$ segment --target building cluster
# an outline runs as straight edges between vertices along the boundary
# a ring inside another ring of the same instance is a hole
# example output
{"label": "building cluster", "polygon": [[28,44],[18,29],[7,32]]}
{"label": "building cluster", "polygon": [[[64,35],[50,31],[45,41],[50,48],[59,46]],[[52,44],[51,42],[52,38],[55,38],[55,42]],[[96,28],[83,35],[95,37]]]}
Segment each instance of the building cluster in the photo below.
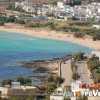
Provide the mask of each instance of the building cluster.
{"label": "building cluster", "polygon": [[15,97],[23,98],[23,99],[30,96],[34,96],[32,97],[36,96],[36,95],[38,91],[39,90],[35,87],[31,86],[23,86],[19,84],[21,83],[17,82],[12,82],[15,83],[10,86],[8,85],[3,86],[5,87],[0,87],[0,95],[2,98],[6,98]]}
{"label": "building cluster", "polygon": [[100,98],[100,93],[99,95],[100,91],[99,93],[100,89],[100,84],[91,84],[90,86],[81,82],[82,81],[74,81],[76,82],[71,82],[71,86],[69,87],[67,87],[67,86],[63,88],[64,87],[59,87],[54,91],[52,95],[50,95],[50,100],[64,100],[64,98],[66,98],[70,97],[71,99],[72,100],[77,100],[75,99],[81,96],[85,96],[84,95],[88,97],[88,100],[99,100]]}
{"label": "building cluster", "polygon": [[15,2],[15,7],[20,7],[27,12],[36,13],[38,14],[36,15],[40,15],[47,16],[50,18],[67,20],[69,19],[76,20],[74,19],[78,20],[82,20],[85,21],[90,20],[94,20],[95,22],[99,22],[100,20],[100,3],[95,2],[93,3],[87,4],[89,5],[74,6],[74,7],[67,5],[62,2],[57,2],[57,5],[47,4],[42,4],[42,6],[40,6],[36,4],[35,3],[28,0],[24,0],[26,1],[19,2]]}
{"label": "building cluster", "polygon": [[[72,100],[76,100],[77,97],[84,96],[82,95],[88,96],[88,100],[99,100],[100,94],[100,83],[96,84],[87,85],[80,81],[72,81],[70,86],[60,87],[59,87],[53,91],[53,92],[50,96],[50,100],[64,100],[64,98],[66,98],[70,97],[71,99]],[[0,87],[0,96],[3,98],[17,97],[22,99],[22,98],[24,99],[31,96],[31,97],[35,98],[40,95],[38,90],[37,87],[31,86],[23,86],[19,84],[21,83],[17,82],[12,82],[13,84],[11,86],[7,85],[3,86],[5,87]]]}

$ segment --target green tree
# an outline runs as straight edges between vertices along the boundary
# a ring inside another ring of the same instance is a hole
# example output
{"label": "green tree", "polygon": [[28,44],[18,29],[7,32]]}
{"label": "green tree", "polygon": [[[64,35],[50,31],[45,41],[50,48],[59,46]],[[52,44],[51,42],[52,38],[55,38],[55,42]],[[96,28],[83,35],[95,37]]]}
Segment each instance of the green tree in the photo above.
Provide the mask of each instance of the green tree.
{"label": "green tree", "polygon": [[16,18],[15,16],[9,16],[6,20],[6,22],[15,22]]}
{"label": "green tree", "polygon": [[31,80],[29,77],[24,77],[24,84],[28,84],[26,85],[31,84],[32,81]]}
{"label": "green tree", "polygon": [[86,57],[84,57],[84,53],[82,52],[77,52],[79,53],[72,54],[72,57],[76,60],[82,60]]}
{"label": "green tree", "polygon": [[24,84],[24,78],[19,76],[19,77],[16,78],[17,81],[21,83],[19,84]]}
{"label": "green tree", "polygon": [[47,77],[47,82],[55,82],[53,75],[51,75]]}
{"label": "green tree", "polygon": [[51,94],[52,92],[53,94],[54,88],[53,86],[49,86],[47,90],[47,93]]}
{"label": "green tree", "polygon": [[72,16],[71,20],[77,20],[76,17]]}
{"label": "green tree", "polygon": [[9,79],[6,79],[1,82],[2,86],[9,85],[11,85],[12,79],[8,78]]}
{"label": "green tree", "polygon": [[0,21],[0,26],[4,26],[4,22],[2,21]]}
{"label": "green tree", "polygon": [[96,83],[100,83],[100,73],[98,74],[96,74],[94,78],[94,80]]}
{"label": "green tree", "polygon": [[64,79],[58,76],[56,76],[54,80],[56,84],[62,84],[64,81]]}
{"label": "green tree", "polygon": [[17,79],[15,79],[23,85],[27,84],[25,85],[31,85],[31,81],[32,82],[30,78],[28,77],[17,77]]}

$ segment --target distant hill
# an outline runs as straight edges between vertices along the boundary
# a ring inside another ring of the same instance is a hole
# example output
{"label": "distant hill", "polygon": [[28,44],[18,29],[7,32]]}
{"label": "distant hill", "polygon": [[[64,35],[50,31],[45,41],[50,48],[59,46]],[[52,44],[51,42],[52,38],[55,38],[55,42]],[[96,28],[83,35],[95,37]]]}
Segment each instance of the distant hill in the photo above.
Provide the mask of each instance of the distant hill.
{"label": "distant hill", "polygon": [[[100,2],[100,0],[25,0],[28,1],[35,3],[33,4],[37,4],[48,3],[46,4],[51,3],[56,4],[56,2],[61,1],[69,3],[74,2],[78,2],[82,3],[83,2],[90,3],[94,1],[96,1]],[[21,1],[23,0],[6,0],[9,2],[14,2]]]}
{"label": "distant hill", "polygon": [[70,2],[85,2],[89,3],[94,2],[100,2],[100,0],[65,0],[63,1]]}
{"label": "distant hill", "polygon": [[[35,4],[41,4],[45,3],[48,4],[52,3],[56,4],[56,2],[61,1],[59,0],[25,0],[30,2],[31,2]],[[13,2],[24,1],[24,0],[6,0],[9,2]],[[64,0],[61,0],[62,1]]]}
{"label": "distant hill", "polygon": [[[26,0],[32,2],[35,4],[40,4],[44,3],[48,4],[52,3],[55,4],[59,1],[61,1],[59,0]],[[64,0],[61,0],[62,1]]]}
{"label": "distant hill", "polygon": [[50,0],[25,0],[31,2],[35,4],[48,3],[50,3]]}
{"label": "distant hill", "polygon": [[88,4],[94,2],[100,2],[100,0],[64,0],[66,4],[70,5],[71,6],[79,5],[84,4]]}
{"label": "distant hill", "polygon": [[[59,1],[61,1],[67,3],[72,3],[72,2],[77,4],[81,4],[82,2],[86,3],[90,3],[95,1],[96,2],[100,2],[100,0],[26,0],[32,2],[35,4],[40,4],[44,3],[51,4],[49,3],[54,4],[55,4]],[[17,1],[19,0],[14,0]]]}

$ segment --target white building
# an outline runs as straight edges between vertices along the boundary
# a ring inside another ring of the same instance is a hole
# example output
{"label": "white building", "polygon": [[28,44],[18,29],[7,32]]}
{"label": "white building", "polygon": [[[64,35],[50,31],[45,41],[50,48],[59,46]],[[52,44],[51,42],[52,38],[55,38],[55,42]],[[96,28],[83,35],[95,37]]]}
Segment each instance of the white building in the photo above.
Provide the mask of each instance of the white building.
{"label": "white building", "polygon": [[100,29],[100,25],[92,25],[92,27],[97,28],[95,29]]}
{"label": "white building", "polygon": [[33,3],[31,2],[25,1],[21,1],[23,2],[15,2],[15,8],[19,6],[20,7],[27,12],[34,12],[34,10]]}
{"label": "white building", "polygon": [[0,93],[1,97],[6,98],[8,98],[14,96],[23,97],[24,98],[30,95],[32,95],[36,94],[38,90],[37,89],[36,87],[30,86],[11,86],[13,87],[7,86],[9,87],[5,86],[7,87],[1,87],[0,89]]}
{"label": "white building", "polygon": [[51,96],[50,94],[50,100],[63,100],[64,96],[64,89],[62,87],[58,87],[54,92]]}
{"label": "white building", "polygon": [[100,59],[100,51],[92,51],[91,53],[92,55],[95,54],[98,58],[99,56],[99,61]]}
{"label": "white building", "polygon": [[57,7],[62,8],[64,8],[64,6],[63,2],[57,2]]}
{"label": "white building", "polygon": [[50,100],[63,100],[64,99],[63,94],[52,94],[54,95],[50,95]]}
{"label": "white building", "polygon": [[95,22],[100,22],[100,16],[96,16],[94,19]]}
{"label": "white building", "polygon": [[85,94],[82,94],[89,91],[90,90],[86,88],[86,84],[84,84],[80,81],[75,81],[77,82],[71,82],[71,91],[74,93],[80,92],[82,96],[83,95]]}
{"label": "white building", "polygon": [[80,95],[84,95],[85,94],[82,94],[86,92],[90,90],[86,88],[86,84],[84,84],[80,81],[72,81],[71,84],[71,91],[67,90],[69,91],[66,91],[66,88],[64,88],[60,87],[55,90],[51,96],[50,94],[50,100],[63,100],[66,96],[66,98],[69,97],[72,99],[70,100],[76,100],[76,93],[79,92],[80,92]]}

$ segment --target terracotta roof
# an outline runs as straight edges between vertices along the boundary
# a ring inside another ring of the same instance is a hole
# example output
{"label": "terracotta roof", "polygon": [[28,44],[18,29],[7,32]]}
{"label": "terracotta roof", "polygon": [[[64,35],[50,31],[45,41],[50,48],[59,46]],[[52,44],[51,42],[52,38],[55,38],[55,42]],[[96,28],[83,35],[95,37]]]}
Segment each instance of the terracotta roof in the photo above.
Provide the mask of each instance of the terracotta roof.
{"label": "terracotta roof", "polygon": [[90,90],[94,90],[92,89],[96,90],[100,90],[100,83],[96,84],[92,84],[90,88]]}

